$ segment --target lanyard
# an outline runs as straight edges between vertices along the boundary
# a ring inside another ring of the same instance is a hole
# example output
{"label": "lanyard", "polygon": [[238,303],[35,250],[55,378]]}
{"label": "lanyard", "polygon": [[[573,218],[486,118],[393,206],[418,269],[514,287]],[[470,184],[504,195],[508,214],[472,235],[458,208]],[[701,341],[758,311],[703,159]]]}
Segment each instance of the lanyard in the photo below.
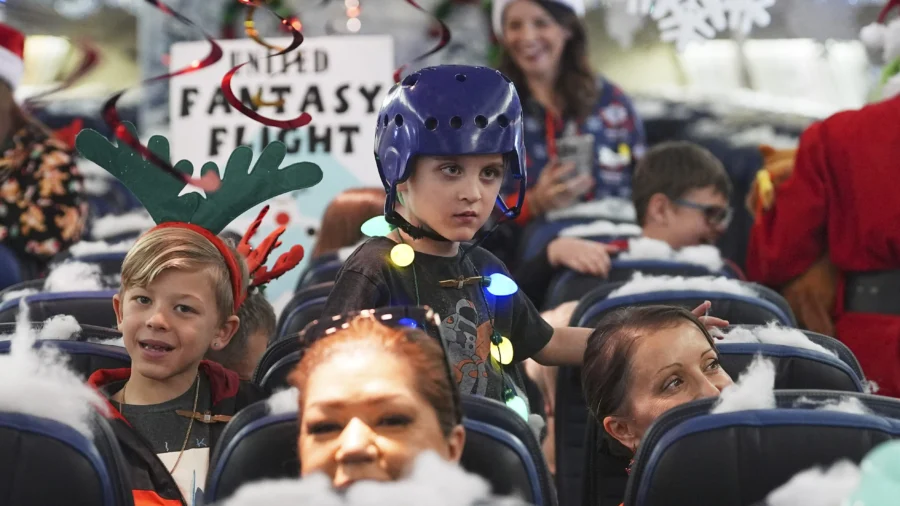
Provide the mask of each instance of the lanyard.
{"label": "lanyard", "polygon": [[552,159],[556,157],[557,153],[556,138],[556,120],[550,110],[546,108],[545,115],[546,143],[548,159]]}

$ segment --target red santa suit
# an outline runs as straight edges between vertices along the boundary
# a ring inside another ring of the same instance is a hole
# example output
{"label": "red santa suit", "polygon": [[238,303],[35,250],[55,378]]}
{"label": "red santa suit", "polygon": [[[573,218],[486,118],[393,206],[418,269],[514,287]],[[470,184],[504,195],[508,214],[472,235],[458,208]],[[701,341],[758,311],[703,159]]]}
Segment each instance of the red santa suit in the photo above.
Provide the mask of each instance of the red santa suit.
{"label": "red santa suit", "polygon": [[900,397],[900,284],[888,279],[900,280],[900,126],[900,96],[855,111],[841,112],[808,128],[801,138],[793,175],[778,189],[775,205],[759,216],[751,232],[746,271],[750,279],[778,288],[806,271],[827,251],[832,262],[840,272],[834,315],[837,335],[857,356],[868,379],[880,385],[879,394]]}

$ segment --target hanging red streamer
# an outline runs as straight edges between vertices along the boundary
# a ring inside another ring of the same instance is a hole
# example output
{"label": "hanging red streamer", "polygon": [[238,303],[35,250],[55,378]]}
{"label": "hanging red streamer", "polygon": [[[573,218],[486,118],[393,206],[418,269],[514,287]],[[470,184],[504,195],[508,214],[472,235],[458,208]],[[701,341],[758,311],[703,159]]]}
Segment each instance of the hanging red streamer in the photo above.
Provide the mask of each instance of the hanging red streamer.
{"label": "hanging red streamer", "polygon": [[440,25],[441,29],[441,39],[437,45],[428,52],[421,55],[410,62],[399,67],[394,73],[393,78],[395,83],[400,83],[402,72],[412,64],[422,60],[436,53],[448,45],[451,39],[451,32],[443,20],[434,16],[428,11],[417,4],[415,0],[404,0],[409,4],[421,11],[434,17]]}
{"label": "hanging red streamer", "polygon": [[[310,123],[312,119],[311,115],[305,112],[295,118],[288,120],[279,120],[261,115],[243,103],[232,91],[231,82],[234,76],[248,61],[233,68],[224,75],[221,82],[221,88],[226,101],[242,114],[264,125],[289,130],[302,127]],[[304,41],[303,35],[293,24],[290,20],[282,17],[267,7],[251,0],[238,0],[242,3],[246,4],[250,9],[261,8],[268,10],[274,15],[279,18],[284,26],[288,27],[293,35],[293,41],[288,47],[276,53],[269,55],[266,59],[284,55],[298,48]]]}
{"label": "hanging red streamer", "polygon": [[49,90],[30,97],[25,100],[24,106],[26,110],[33,110],[41,99],[58,92],[62,91],[71,87],[78,81],[92,70],[97,64],[99,60],[99,53],[95,46],[84,39],[78,45],[84,55],[78,67],[57,86]]}
{"label": "hanging red streamer", "polygon": [[[140,143],[128,130],[123,124],[116,108],[117,103],[127,90],[122,90],[111,97],[104,105],[102,111],[103,118],[113,131],[116,138],[141,154],[144,158],[179,180],[208,192],[217,191],[221,182],[215,171],[209,171],[201,178],[193,178],[179,172],[167,161],[161,159]],[[158,0],[144,0],[149,4],[184,24],[200,31],[211,46],[209,54],[201,60],[195,61],[190,65],[174,72],[154,77],[144,81],[141,86],[198,71],[213,65],[221,59],[223,55],[222,49],[211,36],[189,19]]]}

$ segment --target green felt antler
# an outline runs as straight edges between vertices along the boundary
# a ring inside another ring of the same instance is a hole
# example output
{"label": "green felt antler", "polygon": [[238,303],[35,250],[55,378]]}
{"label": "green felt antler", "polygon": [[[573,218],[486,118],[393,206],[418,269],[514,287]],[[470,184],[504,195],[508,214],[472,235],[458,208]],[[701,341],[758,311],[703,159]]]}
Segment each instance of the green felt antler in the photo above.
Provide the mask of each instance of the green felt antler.
{"label": "green felt antler", "polygon": [[[168,222],[185,222],[200,226],[215,234],[219,233],[234,219],[259,203],[291,191],[312,187],[320,182],[323,176],[321,168],[312,162],[302,162],[279,168],[286,155],[286,146],[280,142],[272,142],[265,147],[254,167],[250,170],[253,153],[249,147],[241,146],[234,150],[227,161],[220,189],[204,198],[197,192],[178,197],[186,185],[153,165],[124,143],[113,144],[96,131],[85,129],[76,137],[76,149],[87,159],[102,167],[122,182],[143,204],[157,224]],[[170,157],[168,140],[162,136],[152,136],[147,145],[155,155],[168,162]],[[187,175],[193,175],[193,166],[190,161],[182,160],[174,165],[176,170]],[[201,167],[201,176],[212,170],[223,176],[216,163],[208,162]],[[130,132],[137,138],[134,124],[124,123]]]}

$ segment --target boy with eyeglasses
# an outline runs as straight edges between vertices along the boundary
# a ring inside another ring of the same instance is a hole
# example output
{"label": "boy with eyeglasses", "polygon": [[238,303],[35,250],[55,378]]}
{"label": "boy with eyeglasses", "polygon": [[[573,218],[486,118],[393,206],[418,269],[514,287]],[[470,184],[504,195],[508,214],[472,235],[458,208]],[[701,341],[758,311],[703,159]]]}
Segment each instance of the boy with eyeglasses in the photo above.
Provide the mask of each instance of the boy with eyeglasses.
{"label": "boy with eyeglasses", "polygon": [[732,184],[722,163],[710,152],[701,146],[687,142],[670,142],[660,144],[651,149],[639,163],[634,173],[632,198],[644,237],[665,242],[674,249],[705,244],[714,244],[727,228],[732,218],[732,210],[729,206]]}

